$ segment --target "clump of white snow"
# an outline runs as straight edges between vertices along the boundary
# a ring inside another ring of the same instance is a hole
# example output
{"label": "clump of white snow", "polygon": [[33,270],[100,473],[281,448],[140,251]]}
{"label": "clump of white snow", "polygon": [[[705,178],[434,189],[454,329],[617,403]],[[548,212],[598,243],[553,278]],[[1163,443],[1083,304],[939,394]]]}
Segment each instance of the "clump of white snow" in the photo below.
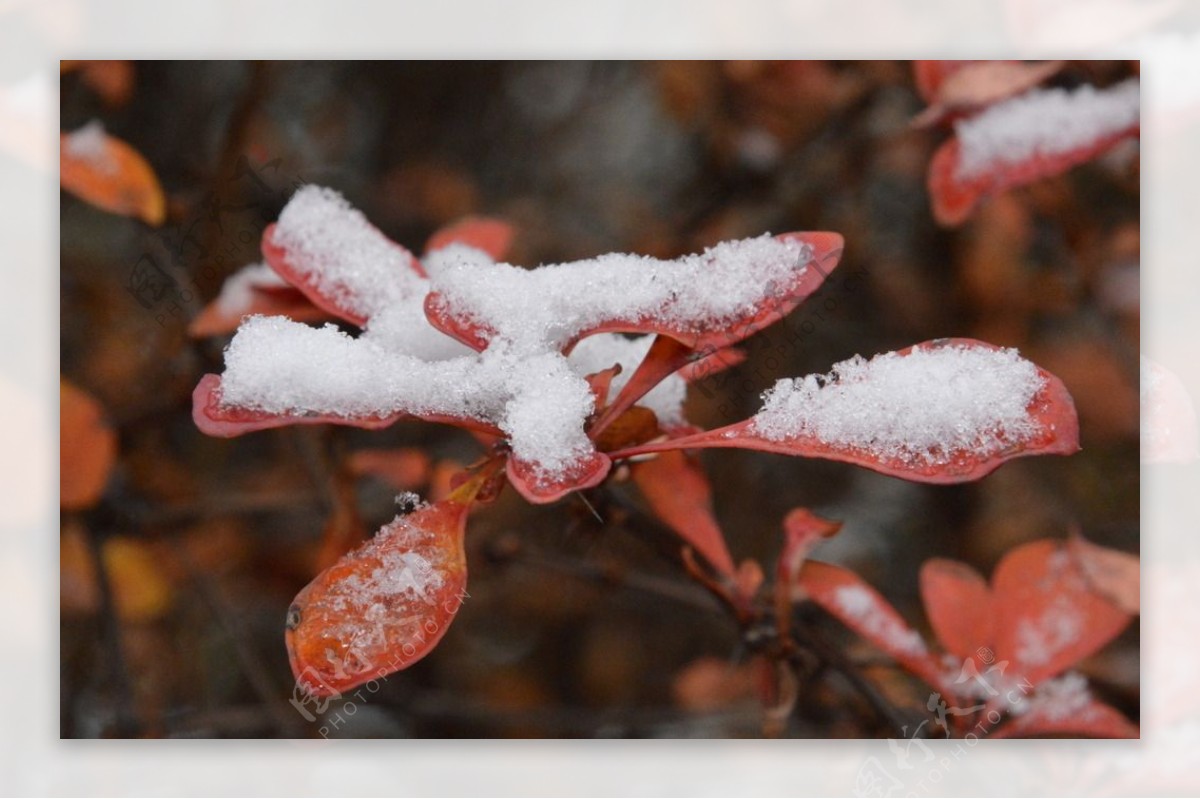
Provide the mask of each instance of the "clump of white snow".
{"label": "clump of white snow", "polygon": [[914,655],[923,655],[927,650],[924,642],[918,633],[903,626],[881,609],[880,601],[866,587],[855,585],[843,585],[834,591],[834,601],[845,616],[857,622],[866,636],[878,642],[883,642],[893,650]]}
{"label": "clump of white snow", "polygon": [[670,261],[635,255],[611,254],[577,262],[526,269],[502,263],[486,264],[476,258],[447,250],[439,254],[433,278],[434,288],[453,311],[492,331],[496,336],[527,347],[558,348],[586,329],[610,320],[653,321],[691,331],[717,326],[754,313],[763,302],[779,295],[804,273],[811,259],[811,247],[794,240],[781,240],[768,236],[722,243],[697,254]]}
{"label": "clump of white snow", "polygon": [[752,431],[772,442],[810,436],[833,446],[864,451],[875,457],[930,464],[948,462],[956,452],[968,451],[987,456],[1029,439],[1039,431],[1027,409],[1045,382],[1034,365],[1020,357],[1016,350],[951,345],[913,349],[909,354],[888,353],[866,360],[859,356],[837,364],[828,375],[781,380],[764,394],[763,409],[753,418]]}
{"label": "clump of white snow", "polygon": [[960,149],[958,177],[965,180],[987,172],[994,167],[1020,163],[1039,155],[1050,156],[1068,152],[1130,128],[1140,120],[1140,82],[1136,79],[1131,79],[1102,90],[1087,84],[1071,91],[1061,88],[1034,90],[990,107],[976,116],[955,123]]}
{"label": "clump of white snow", "polygon": [[66,136],[64,147],[68,155],[86,162],[96,170],[106,173],[113,173],[117,167],[109,148],[109,138],[102,123],[94,119]]}

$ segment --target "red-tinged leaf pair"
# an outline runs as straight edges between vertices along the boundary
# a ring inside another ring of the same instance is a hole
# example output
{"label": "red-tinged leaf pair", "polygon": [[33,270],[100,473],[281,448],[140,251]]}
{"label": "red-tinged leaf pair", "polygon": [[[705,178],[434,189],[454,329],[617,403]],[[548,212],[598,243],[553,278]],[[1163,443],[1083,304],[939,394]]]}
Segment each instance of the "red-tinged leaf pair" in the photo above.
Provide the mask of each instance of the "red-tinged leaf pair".
{"label": "red-tinged leaf pair", "polygon": [[1140,127],[1136,79],[1099,91],[1088,85],[1069,92],[1060,89],[1042,90],[1035,88],[1063,68],[1063,62],[971,61],[916,61],[914,69],[918,91],[929,106],[913,120],[918,127],[953,122],[956,134],[939,147],[930,164],[928,184],[936,220],[949,227],[966,220],[981,201],[1006,190],[1054,176],[1103,155],[1120,143],[1138,135]]}
{"label": "red-tinged leaf pair", "polygon": [[944,559],[927,560],[921,571],[921,590],[928,619],[942,651],[934,653],[883,596],[848,569],[812,560],[803,564],[792,586],[793,595],[815,602],[938,692],[928,703],[946,729],[970,730],[982,716],[1001,714],[1001,726],[988,733],[992,737],[1075,735],[1094,737],[1137,737],[1139,731],[1120,712],[1092,697],[1082,676],[1067,671],[1111,642],[1133,619],[1128,603],[1131,578],[1136,592],[1137,558],[1076,539],[1069,542],[1038,540],[1012,550],[999,562],[990,584],[966,564]]}

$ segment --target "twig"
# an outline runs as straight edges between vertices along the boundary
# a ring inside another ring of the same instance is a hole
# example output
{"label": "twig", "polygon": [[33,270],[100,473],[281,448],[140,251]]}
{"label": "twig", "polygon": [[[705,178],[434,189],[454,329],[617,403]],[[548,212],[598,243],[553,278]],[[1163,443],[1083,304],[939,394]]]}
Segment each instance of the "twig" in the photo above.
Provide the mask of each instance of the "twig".
{"label": "twig", "polygon": [[101,636],[116,694],[115,731],[116,737],[127,738],[137,737],[140,726],[132,710],[133,695],[122,644],[120,622],[117,614],[113,589],[104,560],[102,546],[96,533],[89,528],[86,538],[100,594]]}

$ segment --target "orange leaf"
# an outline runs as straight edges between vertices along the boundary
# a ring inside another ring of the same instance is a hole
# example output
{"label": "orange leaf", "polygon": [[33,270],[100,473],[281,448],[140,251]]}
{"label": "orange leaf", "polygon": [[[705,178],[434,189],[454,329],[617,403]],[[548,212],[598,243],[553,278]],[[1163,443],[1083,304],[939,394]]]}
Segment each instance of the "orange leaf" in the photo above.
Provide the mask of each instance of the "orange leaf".
{"label": "orange leaf", "polygon": [[923,564],[920,574],[920,588],[927,615],[938,640],[947,651],[964,660],[977,657],[980,649],[992,645],[992,620],[991,593],[985,579],[977,572],[965,564],[947,559],[931,559]]}
{"label": "orange leaf", "polygon": [[96,400],[64,379],[60,381],[60,503],[63,508],[73,510],[87,508],[96,503],[102,494],[116,459],[118,438],[104,417],[103,409]]}
{"label": "orange leaf", "polygon": [[366,449],[353,452],[346,463],[351,473],[360,476],[372,476],[399,490],[411,490],[425,484],[429,479],[431,471],[430,457],[421,449],[410,447],[403,447],[394,449]]}
{"label": "orange leaf", "polygon": [[996,658],[1012,660],[1015,672],[1035,684],[1054,676],[1104,647],[1126,627],[1132,618],[1129,614],[1092,589],[1077,562],[1064,543],[1046,539],[1028,543],[1009,552],[996,567],[992,581]]}
{"label": "orange leaf", "polygon": [[514,231],[511,225],[499,219],[477,216],[468,216],[435,232],[426,244],[425,251],[429,253],[452,244],[462,244],[483,251],[496,261],[502,258],[507,254],[514,237]]}
{"label": "orange leaf", "polygon": [[685,542],[693,547],[714,567],[724,575],[732,577],[735,569],[722,532],[713,514],[710,485],[699,462],[682,452],[666,452],[650,460],[633,464],[631,471],[633,479],[655,515],[676,533]]}
{"label": "orange leaf", "polygon": [[93,122],[74,132],[60,134],[60,181],[63,188],[88,203],[112,213],[137,217],[152,225],[160,225],[165,217],[165,197],[153,169],[135,149],[125,142],[106,133],[98,122]]}

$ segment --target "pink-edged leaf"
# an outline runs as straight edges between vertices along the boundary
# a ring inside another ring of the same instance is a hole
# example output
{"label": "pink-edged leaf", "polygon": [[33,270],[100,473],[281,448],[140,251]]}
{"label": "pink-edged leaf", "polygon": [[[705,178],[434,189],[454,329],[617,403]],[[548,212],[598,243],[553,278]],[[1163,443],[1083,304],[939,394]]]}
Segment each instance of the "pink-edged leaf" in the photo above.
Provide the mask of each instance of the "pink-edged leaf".
{"label": "pink-edged leaf", "polygon": [[1000,727],[990,734],[989,738],[1026,738],[1051,736],[1062,737],[1081,737],[1115,739],[1136,739],[1140,737],[1139,728],[1113,707],[1090,698],[1070,708],[1061,708],[1055,703],[1046,702],[1035,695],[1028,700],[1028,709],[1020,715],[1012,716]]}
{"label": "pink-edged leaf", "polygon": [[884,597],[852,571],[832,564],[809,560],[804,563],[800,571],[798,582],[806,596],[855,632],[895,659],[903,668],[934,686],[940,686],[944,682],[936,661],[917,632],[913,630]]}
{"label": "pink-edged leaf", "polygon": [[683,366],[679,371],[680,376],[690,383],[699,381],[739,365],[745,361],[747,357],[746,352],[734,347],[726,347],[698,358]]}
{"label": "pink-edged leaf", "polygon": [[1101,546],[1087,540],[1076,532],[1069,537],[1067,546],[1092,590],[1106,598],[1128,613],[1137,615],[1140,611],[1140,559],[1135,555]]}
{"label": "pink-edged leaf", "polygon": [[508,479],[515,489],[528,501],[534,504],[546,504],[554,502],[573,492],[596,486],[606,478],[612,465],[610,459],[603,453],[594,452],[570,467],[564,475],[556,477],[548,477],[538,466],[509,456],[506,467]]}
{"label": "pink-edged leaf", "polygon": [[314,305],[300,290],[290,287],[282,288],[252,287],[248,289],[250,295],[248,304],[232,312],[215,301],[208,304],[189,324],[187,332],[190,337],[199,339],[228,334],[235,332],[245,316],[252,315],[285,316],[294,321],[303,322],[317,322],[331,320],[335,315]]}
{"label": "pink-edged leaf", "polygon": [[424,507],[383,527],[372,539],[325,570],[298,594],[288,612],[286,644],[298,687],[315,696],[333,696],[408,667],[428,654],[445,635],[465,596],[467,569],[464,547],[465,521],[478,484],[457,491],[447,500]]}
{"label": "pink-edged leaf", "polygon": [[[1013,458],[1037,455],[1075,453],[1078,449],[1078,421],[1072,399],[1060,379],[1039,368],[1038,373],[1044,384],[1027,405],[1027,415],[1035,431],[1021,441],[1008,441],[994,434],[991,440],[996,446],[992,452],[984,454],[974,449],[961,449],[925,458],[906,458],[878,454],[866,448],[823,441],[812,435],[798,435],[780,440],[769,438],[756,428],[756,417],[732,425],[692,435],[648,443],[610,453],[613,460],[637,455],[674,449],[741,448],[794,456],[823,458],[849,463],[913,481],[936,484],[952,484],[979,479]],[[911,355],[919,348],[925,352],[945,347],[962,347],[998,351],[993,345],[969,339],[938,339],[896,352],[901,357]]]}
{"label": "pink-edged leaf", "polygon": [[503,432],[488,423],[475,419],[434,414],[416,416],[404,413],[397,413],[383,416],[375,415],[348,416],[331,414],[280,414],[224,405],[221,401],[221,376],[207,373],[201,378],[193,392],[193,419],[197,427],[207,435],[228,438],[262,430],[295,425],[331,424],[369,429],[382,429],[406,418],[418,418],[426,421],[447,424],[495,436],[502,436]]}
{"label": "pink-edged leaf", "polygon": [[[799,232],[779,235],[777,239],[804,243],[811,248],[808,269],[797,270],[790,284],[782,286],[753,310],[740,318],[726,321],[719,326],[677,324],[655,319],[610,319],[578,332],[565,348],[568,352],[578,338],[599,333],[657,333],[674,339],[692,350],[707,352],[728,347],[759,331],[787,315],[820,286],[826,277],[837,265],[843,251],[844,241],[841,235],[828,232]],[[483,350],[495,334],[493,330],[466,315],[459,315],[439,293],[435,291],[429,294],[425,302],[426,315],[433,326],[464,344],[478,351]]]}
{"label": "pink-edged leaf", "polygon": [[503,220],[480,216],[469,216],[435,231],[426,244],[424,252],[429,253],[453,244],[462,244],[483,251],[496,261],[503,258],[508,252],[514,238],[514,231],[511,225]]}
{"label": "pink-edged leaf", "polygon": [[[276,241],[276,224],[271,224],[264,230],[261,246],[264,259],[277,273],[304,294],[315,305],[333,315],[360,326],[367,323],[369,300],[357,295],[348,286],[336,293],[322,287],[313,275],[322,268],[323,264],[301,263],[302,255],[288,250]],[[405,266],[424,278],[425,274],[419,261],[405,248],[389,239],[376,229],[371,228],[372,235],[376,235],[399,253]]]}
{"label": "pink-edged leaf", "polygon": [[920,572],[920,588],[927,616],[938,640],[946,651],[964,660],[973,659],[979,664],[981,650],[992,645],[992,622],[991,591],[983,576],[962,562],[936,558],[924,562]]}
{"label": "pink-edged leaf", "polygon": [[1138,134],[1141,125],[1133,124],[1121,130],[1100,135],[1085,144],[1066,151],[1049,153],[1037,153],[1018,162],[1000,162],[978,174],[967,177],[961,177],[961,144],[957,136],[945,142],[935,153],[930,165],[928,183],[935,219],[942,225],[953,226],[965,221],[979,203],[989,197],[1009,189],[1061,174],[1098,157],[1123,141]]}
{"label": "pink-edged leaf", "polygon": [[682,452],[668,452],[646,461],[634,464],[631,469],[632,477],[654,514],[722,574],[731,577],[736,571],[723,534],[713,514],[710,484],[700,463]]}
{"label": "pink-edged leaf", "polygon": [[1029,90],[1055,74],[1063,67],[1063,61],[1031,62],[1003,60],[993,61],[951,62],[958,65],[941,75],[931,97],[926,98],[930,105],[913,120],[915,126],[933,125],[949,117],[976,110]]}
{"label": "pink-edged leaf", "polygon": [[1012,661],[1013,671],[1035,684],[1052,677],[1101,649],[1118,635],[1131,621],[1132,616],[1092,589],[1075,559],[1067,549],[1065,542],[1043,539],[1020,546],[1006,554],[997,566],[992,579],[995,653],[997,658]]}
{"label": "pink-edged leaf", "polygon": [[793,592],[790,599],[797,601],[803,598],[803,591],[798,583],[802,567],[813,548],[823,540],[836,534],[842,528],[842,523],[824,519],[804,508],[794,508],[785,518],[783,524],[785,538],[777,569],[777,581]]}
{"label": "pink-edged leaf", "polygon": [[603,410],[587,432],[595,441],[610,424],[667,377],[680,369],[692,357],[693,351],[688,347],[671,338],[660,335],[656,337],[642,361],[613,401]]}

